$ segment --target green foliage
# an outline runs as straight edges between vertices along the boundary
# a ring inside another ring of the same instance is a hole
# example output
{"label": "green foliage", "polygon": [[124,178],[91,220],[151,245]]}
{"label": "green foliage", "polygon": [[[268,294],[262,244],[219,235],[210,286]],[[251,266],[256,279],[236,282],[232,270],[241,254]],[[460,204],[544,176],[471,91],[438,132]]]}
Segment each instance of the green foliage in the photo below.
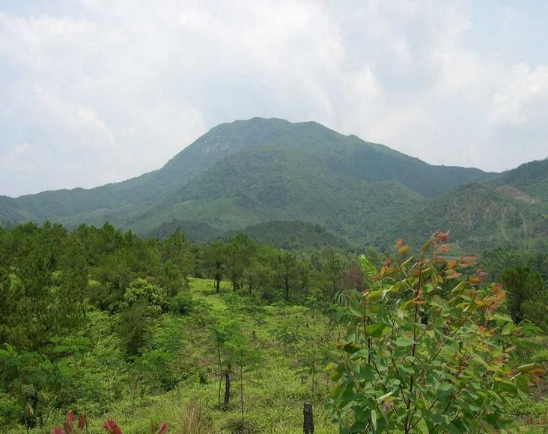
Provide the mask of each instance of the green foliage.
{"label": "green foliage", "polygon": [[130,307],[139,304],[145,304],[150,308],[151,312],[155,312],[160,313],[163,309],[165,311],[167,294],[164,289],[150,283],[146,279],[139,278],[129,284],[129,286],[124,293],[124,301]]}
{"label": "green foliage", "polygon": [[546,307],[548,303],[548,293],[543,287],[543,282],[539,273],[532,272],[528,267],[518,267],[514,268],[508,268],[501,274],[501,280],[508,294],[508,310],[515,322],[519,323],[524,320],[527,319],[539,325],[546,326]]}
{"label": "green foliage", "polygon": [[[504,292],[498,287],[478,287],[482,277],[474,275],[462,280],[457,280],[459,267],[468,267],[472,263],[467,258],[448,262],[442,255],[446,235],[441,233],[426,243],[420,258],[407,257],[407,248],[398,243],[398,253],[392,264],[388,260],[377,274],[375,284],[363,292],[349,291],[346,309],[341,321],[346,328],[345,338],[339,343],[340,361],[330,366],[331,378],[338,383],[333,393],[332,405],[342,432],[377,432],[399,430],[405,432],[473,432],[499,430],[505,426],[504,409],[508,401],[529,391],[529,373],[535,365],[522,366],[513,372],[508,363],[512,343],[509,336],[516,331],[511,319],[498,311],[504,300]],[[370,265],[366,263],[365,273],[370,274]]]}
{"label": "green foliage", "polygon": [[502,247],[500,246],[494,249],[486,250],[481,257],[481,266],[489,273],[489,277],[494,281],[499,280],[505,269],[519,267],[529,267],[532,271],[540,273],[543,279],[548,281],[548,252],[544,252],[536,250],[526,250],[513,247]]}
{"label": "green foliage", "polygon": [[[365,256],[330,248],[319,251],[286,251],[256,243],[242,235],[206,246],[196,246],[179,232],[167,239],[142,239],[130,232],[121,232],[108,223],[100,228],[81,226],[70,233],[59,225],[31,223],[0,231],[0,364],[0,426],[14,432],[44,432],[69,411],[88,415],[90,432],[99,432],[105,419],[112,416],[129,432],[149,432],[150,426],[165,421],[177,432],[192,432],[193,426],[205,433],[252,426],[259,432],[298,433],[302,424],[302,402],[311,400],[314,404],[317,432],[327,434],[336,430],[324,405],[331,389],[324,366],[335,360],[336,344],[351,321],[360,321],[353,301],[348,308],[332,305],[334,291],[342,302],[370,290],[367,301],[380,306],[395,300],[396,292],[378,298],[376,272],[385,263],[385,279],[390,267],[384,256],[368,248]],[[517,351],[500,355],[516,364],[527,365],[535,360],[544,367],[540,329],[526,319],[520,325],[521,336],[492,333],[491,340],[499,345],[509,337]],[[395,320],[401,329],[393,343],[399,350],[408,351],[410,334],[407,321]],[[387,329],[373,311],[370,317],[376,321],[365,326],[372,339],[383,340]],[[230,381],[227,406],[219,393],[228,373]],[[451,288],[454,277],[444,277],[441,295]],[[401,305],[410,300],[409,291],[400,290]],[[505,405],[506,415],[514,414],[514,404]],[[544,262],[530,255],[534,269]],[[421,317],[418,328],[428,324],[428,317]],[[534,386],[531,392],[538,398],[541,386]],[[446,317],[456,321],[456,310]],[[393,285],[385,280],[383,291]],[[528,424],[525,414],[518,422]],[[397,247],[402,256],[407,247]],[[529,306],[525,302],[524,309],[528,318]],[[478,293],[490,290],[479,286]],[[504,334],[511,329],[503,325]]]}
{"label": "green foliage", "polygon": [[500,246],[544,250],[548,250],[548,217],[540,213],[531,204],[512,197],[488,183],[477,183],[461,187],[433,201],[411,218],[389,228],[377,238],[377,245],[385,246],[402,233],[414,245],[418,245],[429,236],[433,228],[450,229],[454,249],[462,251],[477,253]]}

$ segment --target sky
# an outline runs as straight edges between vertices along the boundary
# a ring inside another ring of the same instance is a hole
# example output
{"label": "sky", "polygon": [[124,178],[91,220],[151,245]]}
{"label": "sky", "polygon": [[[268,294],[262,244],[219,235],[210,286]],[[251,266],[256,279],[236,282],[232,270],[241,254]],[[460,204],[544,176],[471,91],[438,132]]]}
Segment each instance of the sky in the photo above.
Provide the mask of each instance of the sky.
{"label": "sky", "polygon": [[471,166],[490,171],[507,170],[527,161],[548,158],[548,1],[513,1],[371,0],[295,1],[277,0],[180,0],[0,0],[0,195],[16,196],[52,189],[96,186],[133,177],[160,167],[198,137],[220,123],[259,116],[283,118],[293,122],[314,120],[345,134],[354,134],[367,141],[381,143],[434,164]]}

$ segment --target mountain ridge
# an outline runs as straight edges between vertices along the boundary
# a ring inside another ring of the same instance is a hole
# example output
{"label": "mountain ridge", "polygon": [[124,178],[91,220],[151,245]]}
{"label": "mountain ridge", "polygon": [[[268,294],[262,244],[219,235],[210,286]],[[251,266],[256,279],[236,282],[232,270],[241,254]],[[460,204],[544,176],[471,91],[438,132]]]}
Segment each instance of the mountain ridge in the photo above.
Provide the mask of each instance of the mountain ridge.
{"label": "mountain ridge", "polygon": [[[380,144],[366,142],[354,135],[343,135],[316,122],[292,123],[282,119],[251,118],[218,125],[178,153],[161,168],[131,179],[94,188],[51,191],[16,198],[0,197],[0,220],[10,220],[16,223],[29,220],[50,220],[74,227],[82,223],[98,225],[108,221],[120,227],[146,234],[174,220],[200,222],[223,232],[235,231],[273,221],[302,221],[325,228],[337,237],[356,244],[378,242],[380,234],[389,234],[388,228],[406,228],[405,221],[414,219],[431,206],[441,206],[439,201],[447,195],[458,194],[460,187],[480,182],[489,183],[489,193],[499,201],[510,200],[512,195],[533,198],[534,203],[524,204],[528,217],[544,211],[547,201],[543,187],[548,181],[546,160],[498,174],[484,172],[480,169],[432,165]],[[433,213],[439,217],[437,224],[446,225],[443,214]],[[468,194],[485,194],[477,190],[468,190]]]}

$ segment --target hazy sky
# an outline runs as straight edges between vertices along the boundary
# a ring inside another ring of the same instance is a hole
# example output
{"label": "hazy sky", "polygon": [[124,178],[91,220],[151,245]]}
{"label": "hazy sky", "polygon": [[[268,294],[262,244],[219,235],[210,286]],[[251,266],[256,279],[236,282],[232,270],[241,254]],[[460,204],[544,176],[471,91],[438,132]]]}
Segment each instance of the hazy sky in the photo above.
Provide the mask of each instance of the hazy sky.
{"label": "hazy sky", "polygon": [[434,164],[473,166],[496,171],[511,168],[523,162],[548,157],[548,1],[418,1],[378,0],[333,1],[235,0],[203,1],[141,0],[0,0],[0,194],[14,196],[50,189],[94,186],[135,176],[157,168],[206,131],[219,123],[258,116],[283,118],[293,121],[315,120],[341,132],[386,145]]}

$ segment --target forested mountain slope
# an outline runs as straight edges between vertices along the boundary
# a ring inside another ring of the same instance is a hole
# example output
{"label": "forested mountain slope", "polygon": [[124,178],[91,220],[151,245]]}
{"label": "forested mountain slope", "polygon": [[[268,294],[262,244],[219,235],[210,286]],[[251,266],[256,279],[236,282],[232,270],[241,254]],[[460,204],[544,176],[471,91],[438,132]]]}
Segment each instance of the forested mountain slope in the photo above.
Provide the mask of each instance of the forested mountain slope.
{"label": "forested mountain slope", "polygon": [[[54,191],[15,198],[0,198],[0,220],[16,222],[31,220],[59,221],[72,228],[82,222],[96,224],[110,221],[120,227],[133,229],[141,233],[151,233],[161,226],[164,231],[174,219],[208,225],[222,233],[272,221],[302,221],[321,225],[337,236],[361,243],[371,242],[379,233],[398,226],[424,208],[432,200],[465,184],[494,177],[479,170],[456,167],[434,166],[377,144],[368,143],[354,136],[345,136],[314,122],[292,123],[278,119],[254,119],[218,125],[181,152],[160,169],[129,180],[88,190],[84,189]],[[531,184],[531,194],[542,188]]]}
{"label": "forested mountain slope", "polygon": [[220,240],[227,240],[241,233],[245,234],[257,243],[269,245],[287,250],[319,249],[324,247],[341,248],[346,248],[350,246],[342,239],[337,237],[321,226],[298,220],[290,221],[271,221],[250,226],[237,230],[223,232],[207,224],[194,221],[173,220],[163,224],[147,235],[164,240],[177,231],[183,232],[189,240],[200,244],[209,243]]}
{"label": "forested mountain slope", "polygon": [[543,213],[548,215],[548,159],[540,161],[534,161],[524,164],[513,170],[503,173],[493,181],[499,186],[499,188],[503,191],[526,203],[530,204]]}
{"label": "forested mountain slope", "polygon": [[483,183],[474,183],[459,188],[433,201],[417,214],[385,232],[378,240],[378,245],[387,245],[398,237],[405,237],[407,241],[415,245],[437,229],[450,230],[456,251],[464,250],[470,253],[481,253],[483,250],[501,245],[531,248],[548,249],[548,218],[542,214],[529,202],[515,197],[515,193],[510,193],[497,184]]}

